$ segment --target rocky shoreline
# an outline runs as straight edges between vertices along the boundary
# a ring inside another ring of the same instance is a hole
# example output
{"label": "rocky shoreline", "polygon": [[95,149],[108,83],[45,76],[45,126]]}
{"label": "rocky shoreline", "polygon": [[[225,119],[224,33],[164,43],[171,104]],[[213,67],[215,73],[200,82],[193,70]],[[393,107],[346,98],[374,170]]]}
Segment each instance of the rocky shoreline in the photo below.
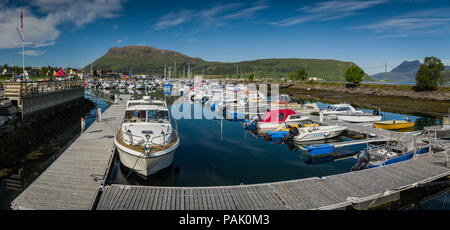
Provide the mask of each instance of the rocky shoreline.
{"label": "rocky shoreline", "polygon": [[70,107],[54,109],[54,112],[44,114],[26,121],[22,121],[16,117],[14,120],[10,120],[4,124],[4,126],[0,128],[1,132],[0,139],[0,169],[8,168],[12,169],[20,166],[20,163],[27,159],[27,155],[36,151],[40,151],[48,142],[59,136],[76,125],[80,123],[80,118],[84,116],[92,110],[95,106],[91,100],[83,99]]}
{"label": "rocky shoreline", "polygon": [[420,100],[445,101],[450,102],[450,89],[446,88],[443,88],[436,91],[414,91],[413,86],[405,85],[399,85],[363,84],[359,86],[353,87],[347,85],[334,83],[284,83],[280,85],[280,88],[289,89],[313,90],[322,91],[326,91],[338,93],[353,94],[369,96],[378,96],[399,97],[403,97]]}
{"label": "rocky shoreline", "polygon": [[349,103],[360,108],[364,108],[368,109],[379,108],[383,111],[411,115],[422,115],[435,117],[440,119],[448,114],[450,109],[450,101],[446,101],[414,99],[408,97],[368,95],[331,91],[311,89],[293,88],[286,88],[279,90],[283,93],[287,93],[294,99],[298,98],[312,102],[319,101],[332,104],[345,103]]}

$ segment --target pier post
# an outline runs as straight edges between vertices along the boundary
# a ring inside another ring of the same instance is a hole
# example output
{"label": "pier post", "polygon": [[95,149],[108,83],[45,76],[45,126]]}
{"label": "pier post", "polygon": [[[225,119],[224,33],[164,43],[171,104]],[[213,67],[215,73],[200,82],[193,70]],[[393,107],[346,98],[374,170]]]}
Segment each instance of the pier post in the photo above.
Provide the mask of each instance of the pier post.
{"label": "pier post", "polygon": [[96,114],[96,118],[99,123],[101,121],[101,117],[102,111],[101,113],[101,109],[100,106],[97,110]]}
{"label": "pier post", "polygon": [[83,133],[85,129],[85,120],[82,116],[81,121],[81,133]]}

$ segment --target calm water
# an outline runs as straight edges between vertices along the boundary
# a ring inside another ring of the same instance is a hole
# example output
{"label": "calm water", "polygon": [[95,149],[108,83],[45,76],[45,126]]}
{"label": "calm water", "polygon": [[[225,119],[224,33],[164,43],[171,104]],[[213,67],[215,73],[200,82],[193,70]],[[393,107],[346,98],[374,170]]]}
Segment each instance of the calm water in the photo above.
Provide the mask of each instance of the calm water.
{"label": "calm water", "polygon": [[[266,142],[262,136],[258,136],[244,129],[241,123],[224,120],[190,119],[182,119],[172,121],[179,131],[181,143],[175,153],[173,165],[152,176],[145,178],[134,173],[130,173],[129,169],[121,165],[116,153],[115,163],[112,174],[109,179],[109,183],[137,185],[172,186],[209,186],[232,185],[261,183],[312,177],[319,177],[348,172],[353,165],[353,160],[349,158],[338,159],[324,162],[316,161],[295,145]],[[430,200],[425,201],[419,200],[415,201],[417,207],[425,207],[429,209],[446,210],[450,209],[450,201],[446,199],[447,191],[443,191],[440,195]],[[441,120],[431,117],[382,112],[387,119],[403,119],[407,116],[420,125],[414,128],[419,131],[424,125],[439,124]],[[337,150],[335,155],[339,156],[359,151],[366,145],[358,145]],[[329,143],[347,141],[352,139],[346,136],[330,140]],[[195,110],[203,107],[198,104],[191,104],[191,114]],[[162,97],[162,92],[147,94],[153,97]],[[318,102],[319,108],[326,108],[330,104]],[[135,95],[145,95],[146,91],[140,91]],[[167,97],[168,101],[173,102],[175,97]],[[362,109],[367,112],[373,112],[369,109]]]}
{"label": "calm water", "polygon": [[[321,163],[310,157],[297,146],[284,144],[271,143],[243,129],[241,123],[224,120],[180,120],[172,121],[180,133],[181,143],[175,154],[174,161],[170,167],[148,178],[144,178],[133,173],[129,174],[130,170],[121,165],[116,155],[112,176],[108,179],[110,183],[144,185],[177,186],[202,186],[225,185],[250,184],[314,177],[324,176],[348,172],[353,165],[353,161],[347,158]],[[46,159],[25,162],[23,168],[23,190],[58,157],[58,153],[54,153],[54,155]],[[418,207],[428,209],[450,209],[450,202],[445,191],[436,197],[425,202],[417,201]],[[9,203],[22,192],[5,189],[6,177],[0,183],[1,187],[0,194],[0,209],[9,209]],[[108,103],[94,96],[91,92],[86,92],[85,97],[97,103],[103,112],[109,107]],[[360,145],[338,150],[337,156],[358,151],[365,146]],[[439,120],[431,117],[415,116],[409,115],[411,119],[419,122],[424,121],[439,123]],[[96,109],[92,109],[86,117],[86,127],[94,122]],[[388,119],[403,119],[406,114],[385,113]],[[338,142],[352,140],[348,137],[339,137],[328,142]],[[162,91],[148,94],[154,97],[163,97]],[[320,108],[327,107],[329,104],[318,102]],[[170,105],[176,97],[166,97]],[[192,104],[191,111],[202,106],[196,104]],[[137,95],[143,95],[147,92],[141,91]]]}
{"label": "calm water", "polygon": [[[314,177],[318,177],[348,172],[354,163],[353,159],[347,158],[332,161],[322,162],[317,158],[312,158],[297,145],[274,143],[264,140],[263,136],[258,136],[243,128],[241,122],[236,122],[225,120],[191,119],[180,119],[172,122],[178,127],[181,143],[176,152],[172,166],[148,178],[144,178],[134,173],[130,174],[130,170],[122,165],[117,157],[112,177],[108,180],[112,183],[145,185],[166,186],[203,186],[251,184]],[[351,146],[336,150],[336,156],[346,154],[359,152],[366,144]],[[310,144],[341,142],[352,140],[350,137],[342,136],[335,139]],[[387,119],[403,119],[408,115],[389,113],[383,113]],[[210,112],[207,108],[203,108],[200,104],[191,104],[191,113],[193,118],[195,109],[205,109]],[[429,118],[417,116],[409,116],[412,121]],[[152,97],[163,97],[161,92],[149,93]],[[330,104],[318,102],[319,108],[326,108]],[[143,95],[146,91],[140,91],[135,95]],[[173,101],[176,97],[166,97]],[[369,113],[373,110],[363,109]],[[437,123],[437,119],[431,122]]]}

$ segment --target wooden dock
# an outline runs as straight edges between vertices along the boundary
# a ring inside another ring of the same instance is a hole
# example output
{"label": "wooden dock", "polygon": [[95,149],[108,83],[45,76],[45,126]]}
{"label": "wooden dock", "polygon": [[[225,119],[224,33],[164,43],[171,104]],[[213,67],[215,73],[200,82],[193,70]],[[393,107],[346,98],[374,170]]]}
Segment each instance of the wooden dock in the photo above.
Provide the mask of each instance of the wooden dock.
{"label": "wooden dock", "polygon": [[113,141],[115,128],[121,120],[126,103],[126,97],[120,103],[111,105],[107,110],[102,113],[102,120],[99,122],[95,122],[68,147],[41,175],[18,196],[11,204],[12,209],[27,209],[46,210],[50,209],[57,210],[65,209],[88,210],[94,201],[99,187],[105,177],[112,160],[114,151],[114,145]]}
{"label": "wooden dock", "polygon": [[211,187],[164,187],[142,186],[114,185],[104,187],[98,204],[95,208],[99,210],[264,210],[331,209],[344,209],[351,207],[358,209],[365,209],[400,199],[400,192],[450,175],[449,169],[431,164],[419,159],[416,159],[382,167],[318,178],[317,177],[305,179],[272,183],[250,185]]}
{"label": "wooden dock", "polygon": [[[125,105],[128,96],[124,96],[118,105],[112,105],[103,113],[101,122],[95,122],[45,171],[10,204],[13,209],[37,209],[41,210],[52,209],[66,209],[85,210],[89,209],[106,210],[264,210],[331,209],[346,209],[350,207],[357,209],[365,209],[388,203],[399,199],[402,191],[422,185],[450,175],[450,169],[441,162],[444,158],[444,152],[434,155],[426,154],[415,159],[387,166],[329,176],[320,178],[316,177],[305,179],[250,185],[208,187],[174,187],[134,186],[114,184],[105,186],[104,180],[110,170],[112,164],[114,148],[114,131],[119,124]],[[377,138],[384,138],[387,133],[367,126],[356,125],[351,128],[355,130],[365,128],[369,131],[377,132]]]}

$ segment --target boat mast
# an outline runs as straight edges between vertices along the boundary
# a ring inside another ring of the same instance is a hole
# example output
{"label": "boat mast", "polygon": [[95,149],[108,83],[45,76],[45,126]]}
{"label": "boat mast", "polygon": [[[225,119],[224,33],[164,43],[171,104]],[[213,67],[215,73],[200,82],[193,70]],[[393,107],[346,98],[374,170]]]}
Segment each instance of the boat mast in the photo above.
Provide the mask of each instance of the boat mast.
{"label": "boat mast", "polygon": [[25,42],[23,28],[23,7],[22,5],[21,13],[19,17],[20,19],[20,25],[21,29],[19,30],[17,26],[16,28],[20,38],[22,41],[22,52],[23,70],[22,74],[21,81],[23,81],[25,77],[25,73],[24,58],[24,48]]}

